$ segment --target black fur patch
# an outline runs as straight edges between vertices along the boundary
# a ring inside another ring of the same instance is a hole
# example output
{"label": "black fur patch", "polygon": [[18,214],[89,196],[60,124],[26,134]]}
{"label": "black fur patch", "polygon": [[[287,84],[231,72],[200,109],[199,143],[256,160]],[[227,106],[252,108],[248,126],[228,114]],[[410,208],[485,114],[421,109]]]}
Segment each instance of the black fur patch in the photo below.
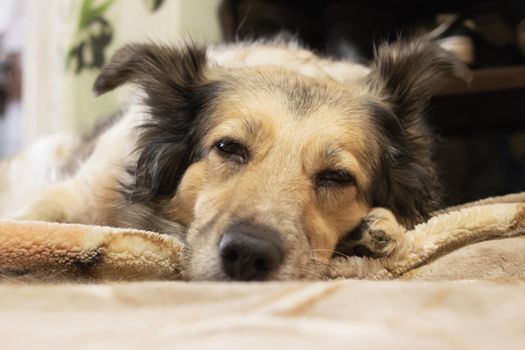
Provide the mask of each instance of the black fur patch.
{"label": "black fur patch", "polygon": [[94,90],[96,94],[104,93],[124,83],[131,82],[140,86],[145,95],[144,104],[151,119],[141,127],[137,150],[140,154],[137,163],[127,168],[136,182],[132,184],[124,184],[129,197],[134,203],[169,198],[174,194],[183,175],[189,166],[199,158],[198,143],[203,125],[203,112],[215,94],[218,87],[217,83],[205,82],[204,76],[206,65],[206,49],[190,45],[180,48],[151,44],[126,46],[118,51],[96,80]]}
{"label": "black fur patch", "polygon": [[369,82],[382,97],[385,103],[369,103],[369,108],[378,131],[381,149],[380,160],[374,175],[371,197],[373,206],[386,207],[393,211],[401,222],[409,227],[427,218],[430,212],[439,207],[441,190],[432,157],[433,139],[424,118],[424,113],[430,99],[439,87],[441,82],[448,77],[458,77],[468,81],[470,75],[468,70],[456,57],[440,48],[437,44],[425,39],[417,39],[410,41],[400,40],[394,43],[381,45],[377,51],[376,63],[369,77]]}
{"label": "black fur patch", "polygon": [[356,241],[360,241],[363,237],[364,233],[368,226],[368,222],[367,224],[366,220],[362,220],[357,227],[356,227],[345,236],[344,240]]}
{"label": "black fur patch", "polygon": [[369,198],[372,206],[389,208],[405,225],[411,226],[420,221],[427,218],[429,213],[438,207],[440,195],[440,187],[429,151],[432,146],[432,135],[424,130],[425,143],[413,142],[408,132],[401,124],[399,120],[387,106],[370,102],[369,107],[377,130],[380,149],[378,163],[374,171],[372,184]]}
{"label": "black fur patch", "polygon": [[206,125],[206,111],[220,88],[220,84],[216,82],[210,82],[191,87],[191,92],[187,91],[186,101],[173,101],[171,106],[164,101],[165,105],[160,107],[162,97],[157,94],[155,98],[150,97],[146,102],[153,120],[142,126],[142,130],[138,145],[141,152],[136,168],[136,190],[133,198],[140,201],[145,200],[169,198],[174,194],[182,177],[189,166],[202,157],[202,152],[198,144]]}

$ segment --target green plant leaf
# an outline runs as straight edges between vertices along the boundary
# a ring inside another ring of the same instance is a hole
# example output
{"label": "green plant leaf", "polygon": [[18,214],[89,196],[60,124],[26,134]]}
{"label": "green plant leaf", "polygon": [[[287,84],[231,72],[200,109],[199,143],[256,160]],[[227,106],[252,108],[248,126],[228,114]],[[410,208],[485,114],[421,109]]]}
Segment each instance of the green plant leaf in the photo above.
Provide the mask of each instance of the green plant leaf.
{"label": "green plant leaf", "polygon": [[103,15],[109,7],[113,4],[114,0],[108,0],[98,6],[94,6],[94,0],[84,0],[81,7],[79,22],[79,31],[86,29],[92,22]]}

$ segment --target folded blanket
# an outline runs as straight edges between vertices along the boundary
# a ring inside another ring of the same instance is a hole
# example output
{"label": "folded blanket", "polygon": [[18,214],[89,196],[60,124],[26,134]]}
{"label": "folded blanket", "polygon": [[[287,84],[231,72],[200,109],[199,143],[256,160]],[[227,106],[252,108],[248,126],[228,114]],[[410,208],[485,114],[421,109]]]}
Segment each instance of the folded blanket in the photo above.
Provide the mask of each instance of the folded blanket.
{"label": "folded blanket", "polygon": [[[379,259],[351,257],[333,259],[329,271],[330,278],[391,279],[395,278],[414,279],[452,279],[497,278],[513,276],[525,276],[525,238],[519,236],[525,234],[525,192],[472,203],[437,213],[432,219],[408,232],[404,244],[392,255]],[[0,275],[3,279],[41,281],[103,281],[176,280],[184,278],[183,254],[184,244],[173,237],[137,230],[70,224],[0,220]],[[492,238],[503,238],[497,240],[475,243]]]}

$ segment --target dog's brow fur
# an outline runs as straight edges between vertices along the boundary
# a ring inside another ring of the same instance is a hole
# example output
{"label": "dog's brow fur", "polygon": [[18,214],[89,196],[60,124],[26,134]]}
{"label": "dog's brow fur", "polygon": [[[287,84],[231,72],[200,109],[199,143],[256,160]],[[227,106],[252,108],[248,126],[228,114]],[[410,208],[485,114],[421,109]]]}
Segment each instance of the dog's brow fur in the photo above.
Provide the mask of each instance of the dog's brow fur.
{"label": "dog's brow fur", "polygon": [[341,149],[336,145],[335,141],[333,142],[329,142],[321,146],[320,152],[323,156],[321,157],[325,159],[329,162],[331,161],[335,161],[339,158],[337,156],[341,151]]}
{"label": "dog's brow fur", "polygon": [[242,120],[242,127],[241,134],[244,134],[247,139],[255,139],[262,127],[262,123],[259,121],[254,119],[252,115],[248,113],[246,117]]}
{"label": "dog's brow fur", "polygon": [[248,69],[244,71],[245,75],[240,78],[239,73],[232,78],[230,76],[228,85],[231,90],[238,90],[239,86],[242,86],[244,91],[252,91],[257,93],[266,92],[270,95],[275,97],[280,96],[284,106],[298,117],[306,117],[322,106],[326,108],[339,108],[352,102],[346,99],[352,90],[340,84],[336,84],[329,80],[322,83],[315,79],[306,77],[298,77],[292,72],[272,67],[264,67],[266,68]]}

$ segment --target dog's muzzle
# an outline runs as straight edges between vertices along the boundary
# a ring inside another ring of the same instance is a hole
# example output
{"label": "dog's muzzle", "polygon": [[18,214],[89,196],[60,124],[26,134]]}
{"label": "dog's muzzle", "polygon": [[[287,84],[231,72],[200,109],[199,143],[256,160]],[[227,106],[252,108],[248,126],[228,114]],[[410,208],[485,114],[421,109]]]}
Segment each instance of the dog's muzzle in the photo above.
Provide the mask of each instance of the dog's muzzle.
{"label": "dog's muzzle", "polygon": [[283,249],[277,233],[273,230],[255,225],[246,224],[232,226],[223,234],[219,244],[219,251],[223,272],[232,279],[242,281],[262,280],[266,279],[272,272],[277,270],[281,264],[283,259]]}

